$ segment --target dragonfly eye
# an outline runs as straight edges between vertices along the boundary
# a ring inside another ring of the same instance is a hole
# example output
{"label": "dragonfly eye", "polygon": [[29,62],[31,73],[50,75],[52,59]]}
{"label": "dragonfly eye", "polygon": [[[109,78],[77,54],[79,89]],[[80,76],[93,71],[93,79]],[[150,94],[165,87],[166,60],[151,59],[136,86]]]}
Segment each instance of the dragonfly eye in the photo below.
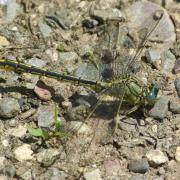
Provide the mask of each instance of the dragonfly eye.
{"label": "dragonfly eye", "polygon": [[157,99],[157,97],[159,90],[159,88],[156,84],[152,86],[152,88],[147,97],[148,104],[153,105]]}

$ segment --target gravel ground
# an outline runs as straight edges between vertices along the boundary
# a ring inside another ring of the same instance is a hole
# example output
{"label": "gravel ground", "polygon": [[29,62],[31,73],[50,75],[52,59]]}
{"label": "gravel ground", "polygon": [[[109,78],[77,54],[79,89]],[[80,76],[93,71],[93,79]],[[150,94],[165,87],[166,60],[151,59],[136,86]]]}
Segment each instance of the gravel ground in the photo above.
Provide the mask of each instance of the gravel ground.
{"label": "gravel ground", "polygon": [[[147,42],[141,53],[126,73],[132,74],[146,85],[157,84],[160,90],[154,107],[146,105],[128,115],[124,114],[132,107],[124,102],[121,108],[121,114],[115,134],[111,126],[115,116],[117,107],[117,97],[103,96],[100,104],[87,120],[91,108],[97,101],[101,94],[94,91],[92,87],[81,86],[77,83],[66,82],[51,78],[31,74],[27,72],[8,71],[12,69],[1,67],[0,73],[0,179],[83,179],[110,180],[114,179],[133,180],[176,180],[180,179],[180,75],[180,2],[176,0],[168,0],[164,1],[158,0],[147,1],[101,0],[92,1],[56,0],[49,1],[45,0],[0,0],[0,58],[9,60],[48,70],[95,81],[104,79],[108,80],[112,78],[112,73],[122,73],[145,36],[156,23],[160,19],[155,29],[148,38]],[[115,49],[117,58],[119,62],[114,70],[110,69],[110,63],[114,60],[112,55]],[[33,128],[41,129],[41,137],[33,136]],[[117,91],[121,96],[121,89]],[[160,13],[163,9],[162,18]],[[48,133],[49,138],[45,138]]]}

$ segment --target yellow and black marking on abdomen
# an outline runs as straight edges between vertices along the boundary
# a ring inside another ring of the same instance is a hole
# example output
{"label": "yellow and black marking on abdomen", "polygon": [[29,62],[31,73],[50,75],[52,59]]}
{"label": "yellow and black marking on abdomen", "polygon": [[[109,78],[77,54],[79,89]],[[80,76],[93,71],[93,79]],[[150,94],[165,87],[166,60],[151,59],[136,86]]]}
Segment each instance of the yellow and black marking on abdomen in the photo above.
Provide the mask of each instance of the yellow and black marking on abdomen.
{"label": "yellow and black marking on abdomen", "polygon": [[[100,82],[96,81],[94,81],[83,79],[76,77],[68,75],[62,74],[64,73],[59,73],[46,70],[38,68],[34,66],[30,66],[26,64],[20,63],[16,61],[12,60],[8,60],[0,59],[0,68],[11,70],[17,72],[22,72],[29,73],[37,75],[44,76],[51,78],[53,78],[59,80],[71,82],[77,85],[84,85],[92,87],[95,89],[101,87],[103,90],[102,84]],[[100,87],[97,87],[98,86]]]}

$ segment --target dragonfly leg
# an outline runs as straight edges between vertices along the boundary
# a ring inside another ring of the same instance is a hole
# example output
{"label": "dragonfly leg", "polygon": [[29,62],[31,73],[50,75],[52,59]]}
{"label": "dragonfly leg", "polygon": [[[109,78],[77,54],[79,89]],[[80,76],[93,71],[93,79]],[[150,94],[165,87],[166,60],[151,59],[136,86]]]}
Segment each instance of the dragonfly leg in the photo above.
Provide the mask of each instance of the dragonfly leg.
{"label": "dragonfly leg", "polygon": [[113,120],[113,134],[115,134],[117,130],[120,119],[121,119],[119,114],[116,114],[116,115]]}
{"label": "dragonfly leg", "polygon": [[128,115],[134,112],[139,109],[140,105],[135,105],[134,107],[125,112],[125,115]]}

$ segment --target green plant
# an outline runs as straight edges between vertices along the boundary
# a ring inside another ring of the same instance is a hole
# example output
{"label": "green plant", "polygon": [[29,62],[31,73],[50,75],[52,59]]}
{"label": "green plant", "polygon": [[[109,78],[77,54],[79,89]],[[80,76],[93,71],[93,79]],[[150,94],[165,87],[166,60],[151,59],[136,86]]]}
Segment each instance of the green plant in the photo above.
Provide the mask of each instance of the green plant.
{"label": "green plant", "polygon": [[65,132],[63,132],[63,127],[61,125],[60,121],[58,119],[58,110],[57,105],[55,105],[54,112],[54,125],[53,129],[48,131],[48,132],[39,127],[40,128],[33,128],[32,125],[28,125],[27,127],[28,131],[31,135],[35,137],[42,138],[44,140],[46,140],[53,137],[57,137],[61,138],[66,139],[68,138],[68,134]]}

